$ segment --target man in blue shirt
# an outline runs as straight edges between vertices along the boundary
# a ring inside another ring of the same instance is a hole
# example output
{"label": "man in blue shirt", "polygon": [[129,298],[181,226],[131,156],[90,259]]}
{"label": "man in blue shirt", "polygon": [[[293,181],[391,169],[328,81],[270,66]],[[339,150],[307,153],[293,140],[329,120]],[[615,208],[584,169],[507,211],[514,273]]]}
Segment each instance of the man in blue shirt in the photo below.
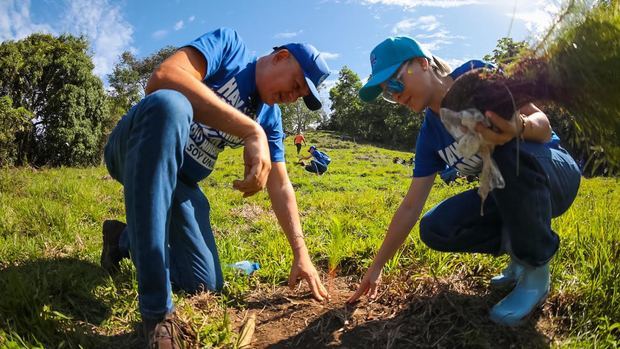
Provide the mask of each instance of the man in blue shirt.
{"label": "man in blue shirt", "polygon": [[327,171],[327,167],[330,163],[331,159],[328,155],[323,152],[319,151],[316,147],[317,146],[311,145],[308,151],[310,155],[301,158],[301,160],[307,160],[308,159],[313,158],[310,163],[306,165],[301,161],[300,162],[304,167],[306,171],[314,173],[321,175]]}
{"label": "man in blue shirt", "polygon": [[113,130],[105,149],[105,161],[111,176],[123,184],[127,221],[127,225],[117,221],[105,221],[103,231],[104,244],[101,259],[102,267],[111,272],[117,271],[121,258],[130,256],[137,269],[139,305],[150,347],[172,347],[179,345],[171,315],[174,309],[171,294],[173,288],[192,293],[202,289],[221,290],[223,283],[222,272],[209,217],[210,205],[197,183],[212,172],[220,152],[226,147],[244,147],[244,178],[233,182],[233,187],[248,197],[267,187],[274,211],[290,243],[294,256],[289,281],[291,287],[301,278],[306,280],[315,298],[321,300],[328,295],[311,260],[304,241],[295,196],[285,167],[281,113],[277,103],[292,103],[302,96],[308,109],[317,110],[322,106],[316,89],[329,74],[329,69],[322,55],[312,45],[294,43],[275,48],[269,55],[257,58],[252,55],[236,31],[221,27],[198,38],[168,58],[153,73],[146,87],[147,96],[127,113]]}

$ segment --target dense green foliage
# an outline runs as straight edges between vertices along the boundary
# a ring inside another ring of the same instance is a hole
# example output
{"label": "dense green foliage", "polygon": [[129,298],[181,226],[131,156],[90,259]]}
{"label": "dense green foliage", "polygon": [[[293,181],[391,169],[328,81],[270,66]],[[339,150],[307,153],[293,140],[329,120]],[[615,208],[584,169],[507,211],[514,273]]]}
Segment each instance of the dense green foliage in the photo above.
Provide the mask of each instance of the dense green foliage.
{"label": "dense green foliage", "polygon": [[23,157],[17,152],[21,149],[16,143],[17,139],[29,130],[31,114],[27,110],[22,107],[15,109],[11,98],[3,95],[0,99],[0,166],[14,165],[17,159]]}
{"label": "dense green foliage", "polygon": [[[583,173],[588,176],[615,175],[620,171],[620,166],[612,163],[600,144],[595,138],[587,136],[582,128],[577,124],[575,116],[571,114],[564,108],[555,104],[547,103],[538,107],[542,107],[549,119],[553,130],[560,137],[562,146],[566,148],[579,163],[582,168]],[[497,47],[492,55],[485,56],[484,60],[494,63],[501,67],[511,63],[523,56],[527,56],[532,54],[532,48],[524,41],[516,42],[509,38],[503,38],[498,40]]]}
{"label": "dense green foliage", "polygon": [[[125,219],[121,185],[107,177],[104,167],[80,169],[59,168],[42,171],[27,169],[0,169],[0,337],[0,348],[40,347],[101,348],[135,347],[138,339],[133,331],[139,321],[135,272],[131,263],[124,263],[119,277],[110,278],[97,266],[101,245],[100,227],[105,218]],[[321,273],[337,265],[338,275],[362,276],[383,238],[387,225],[406,192],[410,182],[411,168],[392,163],[393,156],[408,157],[405,153],[345,142],[326,134],[307,134],[308,140],[328,152],[333,160],[328,172],[322,176],[311,175],[295,164],[293,142],[286,142],[290,176],[296,191],[304,230],[311,255]],[[615,178],[584,179],[576,202],[565,214],[552,221],[553,229],[561,235],[561,248],[552,263],[552,292],[536,331],[543,337],[552,328],[551,345],[566,347],[612,347],[619,344],[620,314],[620,280],[618,272],[620,261],[620,182]],[[224,294],[208,301],[181,295],[175,297],[180,314],[200,337],[201,346],[230,346],[235,337],[228,328],[223,309],[230,306],[243,306],[245,295],[259,282],[266,286],[286,283],[292,257],[286,238],[280,231],[265,192],[246,200],[231,188],[231,182],[243,174],[242,149],[223,151],[213,175],[200,184],[210,201],[212,222],[223,264],[246,259],[260,262],[262,267],[255,278],[248,279],[225,269],[226,287]],[[441,279],[458,271],[465,278],[476,281],[482,289],[487,289],[488,279],[503,267],[506,259],[487,256],[434,252],[420,242],[417,224],[400,252],[385,267],[386,278],[407,270]],[[468,326],[461,335],[481,347],[494,347],[493,335],[509,334],[518,336],[520,332],[497,327],[493,334]],[[465,183],[446,185],[437,180],[424,211],[442,200],[472,186]],[[222,309],[218,316],[206,311],[209,306]],[[430,344],[447,338],[429,338]],[[467,297],[483,297],[474,292]]]}
{"label": "dense green foliage", "polygon": [[501,65],[507,64],[512,62],[524,52],[524,51],[529,50],[529,45],[524,41],[519,41],[515,42],[511,37],[505,37],[498,40],[496,48],[493,50],[493,54],[485,55],[483,58],[484,61],[491,62]]}
{"label": "dense green foliage", "polygon": [[[578,93],[579,99],[574,101],[571,110],[580,110],[585,117],[578,118],[564,107],[551,103],[541,106],[549,118],[553,129],[562,140],[562,144],[580,164],[585,175],[592,176],[601,175],[612,176],[620,173],[620,164],[613,161],[609,151],[610,140],[617,139],[613,126],[620,119],[617,90],[611,86],[617,81],[614,75],[607,72],[620,69],[620,63],[616,58],[620,50],[617,45],[620,40],[620,13],[616,2],[602,3],[589,12],[579,7],[570,7],[566,15],[570,14],[574,17],[552,29],[560,32],[553,36],[549,35],[547,51],[552,61],[550,65],[563,71],[553,73],[560,76],[567,89],[571,86],[592,86],[587,88],[594,95],[587,97]],[[502,38],[498,42],[493,55],[487,55],[484,59],[504,67],[522,57],[529,57],[535,52],[526,42],[516,42],[509,38]],[[603,38],[590,39],[595,36],[599,33],[604,33]],[[606,77],[615,81],[601,81],[599,77]],[[572,52],[576,48],[580,48],[578,56]],[[616,28],[610,26],[615,20]],[[599,51],[598,47],[607,47]]]}
{"label": "dense green foliage", "polygon": [[563,105],[575,118],[578,134],[592,144],[599,157],[611,163],[607,166],[615,172],[620,171],[620,136],[620,80],[616,74],[620,69],[620,4],[617,0],[597,2],[591,9],[589,2],[574,0],[563,15],[567,19],[557,25],[549,42],[545,42],[545,55],[549,62],[550,76],[555,85],[559,87],[559,95],[565,98]]}
{"label": "dense green foliage", "polygon": [[108,76],[111,89],[111,96],[115,110],[122,111],[122,115],[132,106],[141,100],[144,96],[147,83],[152,73],[158,65],[175,52],[177,48],[170,46],[166,46],[158,51],[142,59],[137,58],[133,53],[126,51],[121,54],[119,62],[115,66],[112,73]]}
{"label": "dense green foliage", "polygon": [[33,119],[27,130],[22,132],[15,128],[15,147],[13,152],[17,156],[11,161],[18,165],[30,164],[37,165],[89,165],[99,163],[103,141],[103,125],[108,115],[106,99],[101,80],[92,73],[94,67],[91,58],[88,54],[88,44],[85,39],[66,35],[56,37],[46,34],[33,34],[23,40],[1,42],[0,47],[0,96],[8,96],[16,109],[22,108],[31,114]]}
{"label": "dense green foliage", "polygon": [[357,74],[345,66],[340,72],[338,82],[330,91],[330,96],[332,112],[328,121],[324,126],[326,129],[333,130],[347,134],[356,139],[380,143],[405,150],[413,150],[422,121],[422,114],[412,112],[407,108],[403,106],[389,103],[380,98],[371,103],[363,103],[358,96],[358,92],[362,84]]}

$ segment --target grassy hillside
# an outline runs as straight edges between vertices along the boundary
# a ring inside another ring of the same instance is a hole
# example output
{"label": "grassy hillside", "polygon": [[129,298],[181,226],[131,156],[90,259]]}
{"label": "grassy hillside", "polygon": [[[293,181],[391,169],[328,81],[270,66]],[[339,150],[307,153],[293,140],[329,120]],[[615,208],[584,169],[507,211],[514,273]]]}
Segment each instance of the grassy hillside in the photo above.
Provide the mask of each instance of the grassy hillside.
{"label": "grassy hillside", "polygon": [[[620,186],[618,179],[596,178],[583,180],[578,198],[571,209],[552,224],[562,239],[560,250],[552,264],[552,293],[546,304],[523,329],[504,329],[493,325],[485,317],[487,308],[502,297],[487,290],[487,280],[504,266],[506,258],[432,252],[419,241],[417,225],[399,254],[386,266],[384,290],[387,299],[377,304],[394,311],[383,323],[401,330],[386,343],[380,333],[365,339],[368,346],[454,346],[493,347],[507,338],[521,346],[612,347],[620,344]],[[122,187],[108,176],[104,167],[79,169],[0,169],[0,348],[42,347],[99,348],[136,347],[142,339],[134,332],[139,323],[135,274],[132,264],[125,263],[119,276],[111,279],[98,265],[101,243],[101,223],[108,218],[124,219]],[[317,266],[326,276],[329,265],[336,266],[338,279],[332,289],[335,296],[331,303],[321,306],[322,313],[345,308],[342,301],[369,264],[382,239],[386,227],[410,183],[411,168],[392,162],[393,157],[409,158],[410,154],[342,141],[326,133],[308,135],[308,141],[327,151],[333,160],[329,170],[323,177],[310,174],[297,165],[292,139],[286,139],[289,173],[297,194],[307,244]],[[269,299],[288,278],[292,254],[272,212],[266,192],[245,200],[232,189],[232,181],[242,175],[241,149],[222,152],[215,173],[201,184],[211,204],[212,222],[223,264],[247,259],[260,262],[262,268],[250,279],[225,268],[226,290],[220,295],[175,296],[180,317],[191,340],[199,347],[211,346],[234,347],[239,314],[261,302],[256,296]],[[437,321],[414,333],[398,327],[395,321],[407,318],[414,305],[427,310],[418,320],[431,313]],[[437,180],[425,210],[444,199],[474,185],[460,182],[448,186]],[[438,314],[431,306],[440,292],[447,310]],[[298,346],[304,346],[300,332],[283,333],[283,337],[299,338]],[[375,319],[367,317],[363,325],[373,329]],[[354,343],[343,334],[338,345]],[[344,332],[356,331],[343,320]],[[365,332],[357,330],[357,337],[363,338]]]}

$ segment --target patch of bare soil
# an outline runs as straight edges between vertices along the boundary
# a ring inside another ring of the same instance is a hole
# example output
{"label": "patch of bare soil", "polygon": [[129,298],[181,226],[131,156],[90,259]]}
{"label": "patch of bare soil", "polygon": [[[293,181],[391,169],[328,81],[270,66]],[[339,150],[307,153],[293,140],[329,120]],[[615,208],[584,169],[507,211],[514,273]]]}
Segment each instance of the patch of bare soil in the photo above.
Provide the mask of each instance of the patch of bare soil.
{"label": "patch of bare soil", "polygon": [[251,344],[254,348],[453,348],[471,347],[492,348],[532,348],[547,347],[558,338],[557,329],[560,323],[551,313],[555,299],[551,299],[543,309],[535,312],[522,327],[507,328],[496,325],[488,319],[488,310],[509,292],[489,290],[485,281],[479,277],[463,275],[440,279],[411,274],[398,276],[385,281],[382,293],[375,302],[369,302],[367,298],[354,305],[346,305],[346,300],[358,285],[349,277],[336,278],[331,285],[331,300],[327,302],[318,302],[311,299],[311,295],[289,290],[286,286],[257,289],[246,297],[247,305],[246,309],[229,309],[235,331],[239,332],[244,319],[250,311],[256,313],[256,328]]}
{"label": "patch of bare soil", "polygon": [[237,217],[242,218],[248,221],[253,221],[257,220],[261,216],[265,214],[269,214],[272,212],[264,210],[261,206],[254,204],[249,203],[245,203],[241,206],[235,207],[231,209],[231,214]]}

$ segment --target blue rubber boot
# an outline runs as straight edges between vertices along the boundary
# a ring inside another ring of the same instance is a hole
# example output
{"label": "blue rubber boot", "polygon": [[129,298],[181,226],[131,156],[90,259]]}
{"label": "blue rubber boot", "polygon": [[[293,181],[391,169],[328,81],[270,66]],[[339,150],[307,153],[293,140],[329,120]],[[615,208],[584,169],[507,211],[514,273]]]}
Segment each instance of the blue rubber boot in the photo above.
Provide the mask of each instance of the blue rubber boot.
{"label": "blue rubber boot", "polygon": [[514,290],[491,309],[490,314],[491,320],[498,324],[508,326],[516,326],[521,324],[538,306],[544,302],[550,290],[550,278],[549,263],[535,268],[523,266],[523,272]]}
{"label": "blue rubber boot", "polygon": [[490,281],[490,286],[496,288],[502,288],[510,286],[514,286],[523,273],[524,267],[512,259],[507,266],[499,275],[492,277]]}

